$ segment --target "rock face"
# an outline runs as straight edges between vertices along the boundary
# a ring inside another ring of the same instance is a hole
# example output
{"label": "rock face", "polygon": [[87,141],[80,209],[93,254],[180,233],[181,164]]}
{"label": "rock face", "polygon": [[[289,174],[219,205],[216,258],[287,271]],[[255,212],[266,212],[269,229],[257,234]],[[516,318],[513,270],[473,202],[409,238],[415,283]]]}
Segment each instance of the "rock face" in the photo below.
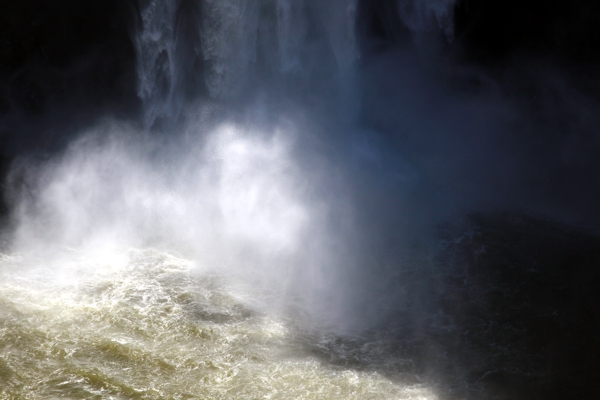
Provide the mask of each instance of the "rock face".
{"label": "rock face", "polygon": [[598,64],[600,57],[596,44],[600,38],[600,4],[592,0],[573,1],[557,0],[548,1],[528,0],[524,1],[508,0],[460,0],[456,6],[455,15],[456,37],[464,46],[469,59],[486,63],[498,62],[516,53],[537,53],[544,56],[549,55],[569,62]]}
{"label": "rock face", "polygon": [[[600,39],[600,4],[593,0],[570,1],[562,0],[543,1],[535,0],[467,0],[445,1],[383,0],[360,0],[359,5],[359,27],[364,35],[376,40],[380,47],[410,41],[410,22],[400,17],[404,14],[419,11],[419,19],[428,30],[435,30],[435,23],[427,24],[426,20],[437,20],[445,31],[451,50],[460,53],[464,59],[474,63],[492,66],[506,61],[516,55],[550,57],[565,63],[573,63],[597,66],[600,61],[600,53],[597,48],[597,44]],[[451,20],[445,21],[438,10],[435,16],[435,11],[449,4],[454,4],[454,8],[444,12]]]}
{"label": "rock face", "polygon": [[127,2],[111,1],[87,1],[61,0],[50,3],[43,1],[30,0],[23,2],[3,4],[0,19],[0,86],[3,90],[1,113],[7,113],[14,109],[29,114],[41,114],[54,102],[78,97],[88,102],[114,101],[128,95],[131,88],[130,79],[134,61],[132,44],[128,39],[128,29],[135,12]]}
{"label": "rock face", "polygon": [[29,0],[22,2],[6,2],[1,6],[0,17],[0,137],[3,142],[1,153],[7,159],[24,150],[35,148],[52,148],[69,136],[67,131],[76,129],[100,114],[128,115],[135,110],[137,100],[135,93],[135,54],[128,32],[136,15],[131,2],[115,1],[86,1],[62,0],[50,2]]}
{"label": "rock face", "polygon": [[594,398],[600,388],[600,295],[597,289],[600,284],[600,237],[548,220],[517,214],[501,213],[472,215],[441,229],[442,247],[436,258],[437,270],[443,277],[442,291],[439,295],[440,306],[453,329],[448,333],[434,335],[433,340],[441,342],[455,368],[454,372],[464,378],[481,394],[509,399],[543,399]]}

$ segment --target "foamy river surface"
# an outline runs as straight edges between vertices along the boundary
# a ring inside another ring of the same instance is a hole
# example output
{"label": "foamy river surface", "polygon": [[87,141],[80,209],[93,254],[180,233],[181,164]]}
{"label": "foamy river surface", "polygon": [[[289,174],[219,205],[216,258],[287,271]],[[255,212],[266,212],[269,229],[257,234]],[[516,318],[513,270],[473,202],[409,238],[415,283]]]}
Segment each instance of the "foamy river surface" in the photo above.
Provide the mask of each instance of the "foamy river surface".
{"label": "foamy river surface", "polygon": [[389,352],[384,342],[341,336],[323,330],[300,327],[289,314],[262,310],[258,303],[214,273],[204,272],[190,261],[152,249],[141,250],[129,249],[98,259],[73,250],[69,256],[61,258],[60,268],[20,254],[2,255],[0,293],[0,398],[11,399],[220,399],[437,399],[436,393],[415,373],[411,373],[410,361]]}

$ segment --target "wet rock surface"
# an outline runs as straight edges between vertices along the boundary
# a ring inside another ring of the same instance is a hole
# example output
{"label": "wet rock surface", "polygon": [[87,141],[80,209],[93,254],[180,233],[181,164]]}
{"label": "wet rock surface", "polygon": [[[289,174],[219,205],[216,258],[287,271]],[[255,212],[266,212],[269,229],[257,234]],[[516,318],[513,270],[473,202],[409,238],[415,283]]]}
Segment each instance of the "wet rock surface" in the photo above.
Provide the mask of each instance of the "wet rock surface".
{"label": "wet rock surface", "polygon": [[434,334],[432,340],[441,342],[449,362],[453,364],[454,373],[462,375],[471,388],[469,398],[537,399],[594,398],[600,389],[600,295],[597,289],[600,283],[600,240],[598,236],[564,224],[516,213],[475,214],[441,228],[442,248],[435,259],[444,283],[439,294],[440,306],[448,322],[448,333]]}

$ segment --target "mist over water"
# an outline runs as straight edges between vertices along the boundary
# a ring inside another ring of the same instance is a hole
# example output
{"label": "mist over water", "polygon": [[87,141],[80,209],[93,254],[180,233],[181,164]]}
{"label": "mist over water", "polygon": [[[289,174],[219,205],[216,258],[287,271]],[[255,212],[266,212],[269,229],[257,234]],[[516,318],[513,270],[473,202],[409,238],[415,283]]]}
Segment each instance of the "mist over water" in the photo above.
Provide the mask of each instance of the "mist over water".
{"label": "mist over water", "polygon": [[[503,351],[501,334],[511,338],[522,327],[494,320],[481,329],[488,315],[499,315],[513,303],[496,311],[493,294],[513,281],[484,264],[497,248],[480,239],[517,225],[538,227],[509,213],[509,221],[469,217],[472,213],[517,212],[598,230],[597,102],[584,91],[569,67],[542,57],[517,56],[494,69],[469,61],[461,17],[464,5],[453,0],[407,0],[370,2],[355,0],[141,0],[131,5],[130,39],[135,57],[135,92],[141,109],[125,118],[105,115],[64,136],[60,145],[45,152],[24,152],[13,158],[6,180],[7,216],[0,268],[0,343],[6,354],[0,358],[0,394],[12,397],[127,398],[392,398],[407,399],[480,398],[515,395],[511,384],[499,385],[505,375],[522,379],[518,368],[539,387],[556,372],[518,346]],[[497,281],[487,283],[470,264],[480,259]],[[569,232],[566,241],[592,243]],[[541,306],[540,316],[557,312]]]}
{"label": "mist over water", "polygon": [[[222,270],[225,274],[270,292],[281,292],[273,302],[285,306],[285,297],[300,297],[311,314],[343,329],[366,326],[382,317],[369,311],[372,291],[380,278],[363,265],[375,262],[368,253],[386,252],[377,243],[394,229],[405,230],[397,211],[419,178],[415,168],[392,149],[384,136],[358,125],[359,86],[356,77],[359,44],[355,39],[356,4],[352,2],[307,3],[203,2],[199,19],[184,32],[179,29],[176,3],[155,1],[141,4],[141,20],[134,40],[138,59],[138,94],[142,100],[144,127],[108,121],[83,133],[59,155],[37,164],[23,158],[12,170],[15,233],[13,246],[20,251],[61,247],[153,247],[183,251],[206,268]],[[184,53],[197,50],[176,39],[176,35],[197,35],[205,64],[204,79],[209,100],[184,102],[182,92],[186,67]]]}

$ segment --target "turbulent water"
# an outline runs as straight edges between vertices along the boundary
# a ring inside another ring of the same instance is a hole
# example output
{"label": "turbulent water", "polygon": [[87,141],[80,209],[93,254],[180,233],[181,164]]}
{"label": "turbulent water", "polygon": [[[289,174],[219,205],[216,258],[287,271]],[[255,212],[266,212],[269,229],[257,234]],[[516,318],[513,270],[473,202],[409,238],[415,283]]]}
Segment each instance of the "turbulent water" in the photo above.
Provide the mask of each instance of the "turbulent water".
{"label": "turbulent water", "polygon": [[2,255],[0,301],[2,306],[0,336],[0,393],[3,398],[111,398],[115,399],[270,398],[326,399],[436,399],[436,393],[411,372],[410,361],[386,354],[386,344],[304,330],[282,315],[265,312],[251,300],[224,283],[222,277],[202,271],[201,267],[187,260],[153,250],[128,249],[112,254],[102,254],[102,259],[72,250],[57,266],[44,265],[43,260],[29,260],[20,255]]}

